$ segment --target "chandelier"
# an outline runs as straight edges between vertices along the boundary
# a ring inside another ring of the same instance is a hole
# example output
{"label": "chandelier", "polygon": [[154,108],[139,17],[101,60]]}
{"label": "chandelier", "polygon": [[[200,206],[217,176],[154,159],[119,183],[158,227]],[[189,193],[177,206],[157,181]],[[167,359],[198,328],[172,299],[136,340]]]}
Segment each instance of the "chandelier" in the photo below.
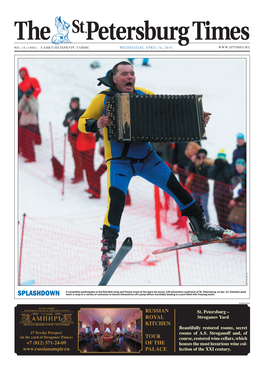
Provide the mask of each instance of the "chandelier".
{"label": "chandelier", "polygon": [[110,317],[108,316],[108,312],[107,315],[103,320],[105,324],[110,324],[112,321]]}

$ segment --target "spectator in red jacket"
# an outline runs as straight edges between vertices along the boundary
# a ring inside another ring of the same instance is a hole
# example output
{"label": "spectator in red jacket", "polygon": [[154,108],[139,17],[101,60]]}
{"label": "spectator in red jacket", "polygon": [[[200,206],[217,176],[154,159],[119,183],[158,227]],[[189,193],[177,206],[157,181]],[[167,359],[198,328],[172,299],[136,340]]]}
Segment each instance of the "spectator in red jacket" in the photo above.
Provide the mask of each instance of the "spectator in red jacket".
{"label": "spectator in red jacket", "polygon": [[[89,187],[86,191],[92,195],[88,198],[100,198],[101,194],[101,190],[100,177],[103,172],[99,171],[99,170],[95,171],[94,166],[94,154],[96,142],[96,138],[94,133],[86,134],[78,130],[78,119],[77,121],[71,125],[69,130],[73,134],[77,134],[76,148],[80,155],[83,167],[85,171],[87,180]],[[104,170],[106,170],[106,166],[103,162]],[[100,165],[100,171],[102,167]]]}
{"label": "spectator in red jacket", "polygon": [[[22,98],[24,102],[26,92],[33,92],[31,95],[34,100],[37,100],[38,96],[41,91],[40,85],[37,79],[29,76],[28,70],[25,66],[19,69],[19,75],[22,80],[18,86],[18,103]],[[25,127],[21,128],[20,121],[21,110],[19,110],[18,115],[18,149],[19,153],[23,155],[29,151],[25,148],[26,144],[25,142],[25,138],[28,137],[25,130],[31,127]],[[34,120],[34,131],[35,135],[33,136],[30,130],[30,136],[34,140],[36,144],[41,145],[41,137],[39,125],[38,120],[38,112],[34,114],[36,114],[36,120]],[[29,158],[36,158],[33,156]],[[33,154],[32,152],[29,153]]]}
{"label": "spectator in red jacket", "polygon": [[28,70],[26,67],[22,67],[19,71],[19,74],[22,80],[22,81],[19,85],[18,99],[20,100],[22,98],[23,92],[24,94],[27,90],[32,89],[33,91],[33,96],[36,100],[41,91],[41,88],[39,83],[37,79],[29,76]]}

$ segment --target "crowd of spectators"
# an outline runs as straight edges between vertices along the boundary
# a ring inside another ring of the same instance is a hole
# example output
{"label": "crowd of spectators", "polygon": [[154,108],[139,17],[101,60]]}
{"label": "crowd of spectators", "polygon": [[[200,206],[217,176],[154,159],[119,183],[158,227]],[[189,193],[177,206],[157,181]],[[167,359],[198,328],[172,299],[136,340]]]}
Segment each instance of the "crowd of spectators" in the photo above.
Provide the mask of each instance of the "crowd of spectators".
{"label": "crowd of spectators", "polygon": [[[215,159],[209,158],[206,149],[201,148],[200,143],[194,142],[183,144],[171,144],[172,150],[172,168],[178,175],[180,181],[191,193],[195,200],[203,206],[207,221],[210,221],[208,209],[209,185],[209,180],[214,180],[213,187],[213,195],[214,203],[219,225],[233,230],[237,233],[242,233],[246,231],[246,145],[245,138],[243,133],[238,133],[236,140],[236,146],[232,154],[232,163],[228,162],[226,153],[224,149],[220,149]],[[230,245],[237,247],[241,250],[246,250],[246,240],[233,240]],[[174,224],[178,227],[182,226],[182,218],[178,212],[178,220]],[[235,187],[240,188],[235,191]]]}
{"label": "crowd of spectators", "polygon": [[[152,144],[154,149],[157,153],[171,168],[178,176],[179,180],[184,187],[189,190],[195,200],[203,206],[206,219],[210,221],[208,208],[209,188],[209,180],[214,180],[213,187],[213,194],[214,204],[219,224],[238,233],[242,233],[246,231],[246,142],[243,134],[239,133],[236,139],[237,143],[232,155],[232,163],[228,162],[226,153],[224,149],[220,149],[215,159],[208,157],[208,151],[202,148],[200,142],[180,143],[171,144],[169,143],[156,143]],[[178,219],[171,224],[178,228],[186,227],[186,219],[182,217],[179,208],[176,212]],[[232,240],[231,245],[237,247],[241,250],[246,250],[246,240]],[[165,203],[164,207],[166,210],[169,203],[169,198],[165,193],[164,198]],[[235,191],[236,186],[239,190]]]}

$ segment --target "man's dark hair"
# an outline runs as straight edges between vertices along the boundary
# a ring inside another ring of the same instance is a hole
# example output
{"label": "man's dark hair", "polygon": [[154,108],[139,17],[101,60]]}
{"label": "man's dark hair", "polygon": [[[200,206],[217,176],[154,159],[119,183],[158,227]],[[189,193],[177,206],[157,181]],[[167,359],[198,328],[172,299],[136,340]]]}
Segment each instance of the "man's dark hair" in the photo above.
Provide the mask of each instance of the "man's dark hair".
{"label": "man's dark hair", "polygon": [[115,75],[117,74],[119,65],[129,65],[133,67],[132,64],[126,61],[124,61],[117,63],[112,69],[112,74]]}

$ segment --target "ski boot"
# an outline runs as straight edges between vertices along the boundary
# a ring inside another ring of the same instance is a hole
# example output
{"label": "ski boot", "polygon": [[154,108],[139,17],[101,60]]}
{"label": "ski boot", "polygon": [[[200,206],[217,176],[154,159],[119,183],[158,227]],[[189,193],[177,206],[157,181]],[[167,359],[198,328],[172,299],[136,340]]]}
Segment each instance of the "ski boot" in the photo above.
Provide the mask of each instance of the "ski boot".
{"label": "ski boot", "polygon": [[103,270],[103,276],[105,272],[106,272],[114,258],[116,254],[116,240],[118,236],[118,234],[116,230],[105,226],[103,228],[102,238],[101,242],[103,245],[101,249],[102,253],[101,259]]}
{"label": "ski boot", "polygon": [[218,225],[210,224],[212,223],[207,223],[204,214],[203,208],[196,203],[187,208],[181,211],[182,216],[188,216],[190,226],[192,230],[189,234],[193,243],[205,241],[211,241],[215,239],[220,239],[228,237],[232,237],[235,233],[231,230],[222,228]]}

